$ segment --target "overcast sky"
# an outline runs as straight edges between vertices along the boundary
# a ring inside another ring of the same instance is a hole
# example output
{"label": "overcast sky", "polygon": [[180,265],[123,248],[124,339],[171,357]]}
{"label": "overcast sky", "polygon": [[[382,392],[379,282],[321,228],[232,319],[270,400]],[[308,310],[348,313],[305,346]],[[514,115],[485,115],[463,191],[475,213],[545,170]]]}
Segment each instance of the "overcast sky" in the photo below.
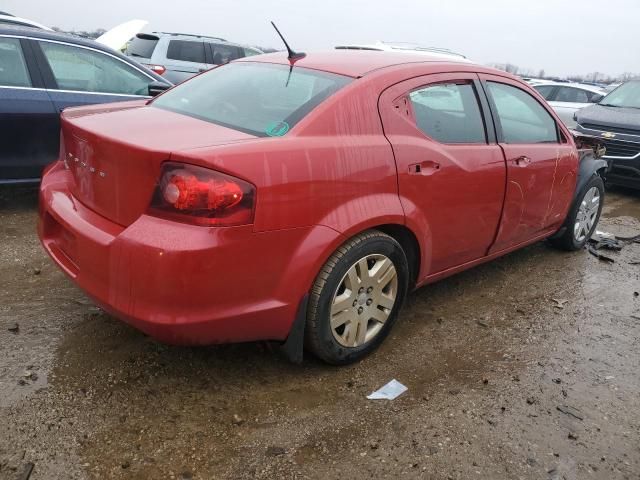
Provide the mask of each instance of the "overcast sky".
{"label": "overcast sky", "polygon": [[0,0],[0,9],[49,25],[67,29],[90,30],[102,27],[108,29],[127,20],[138,18],[150,21],[146,31],[153,30],[208,34],[241,43],[282,48],[268,21],[273,19],[295,49],[310,51],[347,43],[371,43],[378,40],[416,42],[424,45],[446,47],[464,54],[480,63],[511,63],[538,71],[543,68],[549,76],[598,71],[613,75],[625,72],[640,72],[640,0],[312,0],[178,0]]}

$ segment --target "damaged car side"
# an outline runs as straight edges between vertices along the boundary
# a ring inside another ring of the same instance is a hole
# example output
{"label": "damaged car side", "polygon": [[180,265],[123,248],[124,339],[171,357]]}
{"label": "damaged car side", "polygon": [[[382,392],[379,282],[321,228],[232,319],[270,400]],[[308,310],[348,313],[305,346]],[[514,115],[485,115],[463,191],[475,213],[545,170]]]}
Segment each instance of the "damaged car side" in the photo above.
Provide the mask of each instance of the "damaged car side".
{"label": "damaged car side", "polygon": [[62,146],[59,161],[48,169],[41,183],[39,237],[52,259],[105,310],[161,341],[177,344],[206,344],[260,340],[280,341],[291,358],[301,360],[303,346],[328,363],[343,364],[359,360],[379,346],[395,323],[407,292],[544,239],[565,250],[582,249],[596,226],[604,201],[603,175],[606,164],[589,149],[579,150],[572,135],[538,93],[518,79],[506,73],[465,62],[399,52],[336,51],[298,55],[294,60],[278,53],[234,61],[189,80],[152,100],[64,110],[62,117]]}

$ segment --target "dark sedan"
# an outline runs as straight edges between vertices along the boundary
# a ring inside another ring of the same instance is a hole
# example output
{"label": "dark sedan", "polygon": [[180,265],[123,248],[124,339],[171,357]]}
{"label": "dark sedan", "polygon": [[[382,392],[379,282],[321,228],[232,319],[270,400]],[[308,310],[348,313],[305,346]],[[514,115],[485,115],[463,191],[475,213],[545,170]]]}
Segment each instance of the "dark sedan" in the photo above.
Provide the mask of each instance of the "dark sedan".
{"label": "dark sedan", "polygon": [[4,26],[0,28],[0,130],[3,139],[0,149],[0,183],[10,183],[38,181],[43,167],[55,159],[59,150],[60,113],[65,107],[147,98],[169,88],[171,83],[127,57],[93,41],[65,34],[33,29]]}

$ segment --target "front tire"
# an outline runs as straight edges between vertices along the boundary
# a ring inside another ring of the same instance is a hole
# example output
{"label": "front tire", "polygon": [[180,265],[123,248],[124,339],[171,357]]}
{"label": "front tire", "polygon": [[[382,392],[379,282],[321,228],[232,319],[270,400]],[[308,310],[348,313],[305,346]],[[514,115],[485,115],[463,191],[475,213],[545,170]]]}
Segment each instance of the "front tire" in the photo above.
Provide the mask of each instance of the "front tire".
{"label": "front tire", "polygon": [[371,230],[358,235],[339,247],[324,265],[317,277],[310,295],[305,332],[305,343],[308,349],[322,360],[332,364],[342,365],[358,361],[376,349],[388,334],[397,317],[407,292],[409,273],[406,256],[400,244],[391,237],[379,231]]}
{"label": "front tire", "polygon": [[572,207],[563,226],[564,231],[561,235],[550,240],[551,244],[556,247],[564,250],[571,251],[582,249],[596,229],[600,217],[604,202],[605,189],[603,179],[595,173],[582,189]]}

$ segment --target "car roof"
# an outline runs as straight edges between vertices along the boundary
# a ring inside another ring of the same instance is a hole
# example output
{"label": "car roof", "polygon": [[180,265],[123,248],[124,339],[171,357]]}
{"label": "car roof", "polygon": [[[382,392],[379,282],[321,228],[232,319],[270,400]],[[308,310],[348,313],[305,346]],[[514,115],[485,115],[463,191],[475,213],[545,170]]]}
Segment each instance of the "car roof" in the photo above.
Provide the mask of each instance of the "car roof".
{"label": "car roof", "polygon": [[457,57],[465,59],[466,56],[446,48],[434,47],[430,47],[409,43],[399,42],[401,43],[384,42],[380,41],[374,44],[354,44],[338,45],[333,48],[343,50],[361,50],[384,51],[394,51],[399,52],[431,55],[451,57]]}
{"label": "car roof", "polygon": [[190,39],[197,38],[203,38],[215,40],[230,43],[232,43],[223,38],[207,35],[182,33],[166,32],[153,31],[149,33],[141,33],[138,35],[152,35],[160,37],[165,36],[169,36],[179,38],[186,38]]}
{"label": "car roof", "polygon": [[[4,21],[19,27],[22,26],[27,26],[31,27],[45,30],[49,31],[53,31],[51,28],[29,19],[17,17],[13,15],[6,12],[0,12],[0,20]],[[6,23],[1,23],[2,26],[6,25]]]}
{"label": "car roof", "polygon": [[4,35],[23,36],[31,38],[40,39],[51,40],[76,44],[79,45],[86,46],[113,54],[113,50],[90,39],[85,38],[67,33],[61,32],[42,30],[40,29],[20,26],[0,25],[0,35]]}
{"label": "car roof", "polygon": [[603,90],[603,88],[591,85],[578,83],[559,82],[549,81],[542,82],[532,82],[531,87],[542,86],[553,86],[570,87],[577,88],[588,91],[596,93],[601,93]]}
{"label": "car roof", "polygon": [[167,37],[171,37],[171,39],[180,40],[192,40],[196,38],[212,40],[222,44],[251,49],[257,52],[261,52],[260,48],[245,45],[243,44],[232,42],[222,38],[213,36],[196,34],[177,33],[167,32],[159,32],[155,31],[150,33],[142,32],[139,33],[135,36],[142,39],[150,39],[154,37],[158,38]]}
{"label": "car roof", "polygon": [[[356,78],[378,69],[412,63],[437,63],[471,65],[467,59],[452,57],[443,58],[443,55],[430,55],[422,52],[418,54],[401,51],[386,51],[339,49],[324,51],[315,51],[296,61],[295,65],[303,67],[335,73]],[[278,52],[243,58],[235,61],[240,62],[248,61],[252,62],[275,63],[289,65],[289,61],[286,52]]]}

